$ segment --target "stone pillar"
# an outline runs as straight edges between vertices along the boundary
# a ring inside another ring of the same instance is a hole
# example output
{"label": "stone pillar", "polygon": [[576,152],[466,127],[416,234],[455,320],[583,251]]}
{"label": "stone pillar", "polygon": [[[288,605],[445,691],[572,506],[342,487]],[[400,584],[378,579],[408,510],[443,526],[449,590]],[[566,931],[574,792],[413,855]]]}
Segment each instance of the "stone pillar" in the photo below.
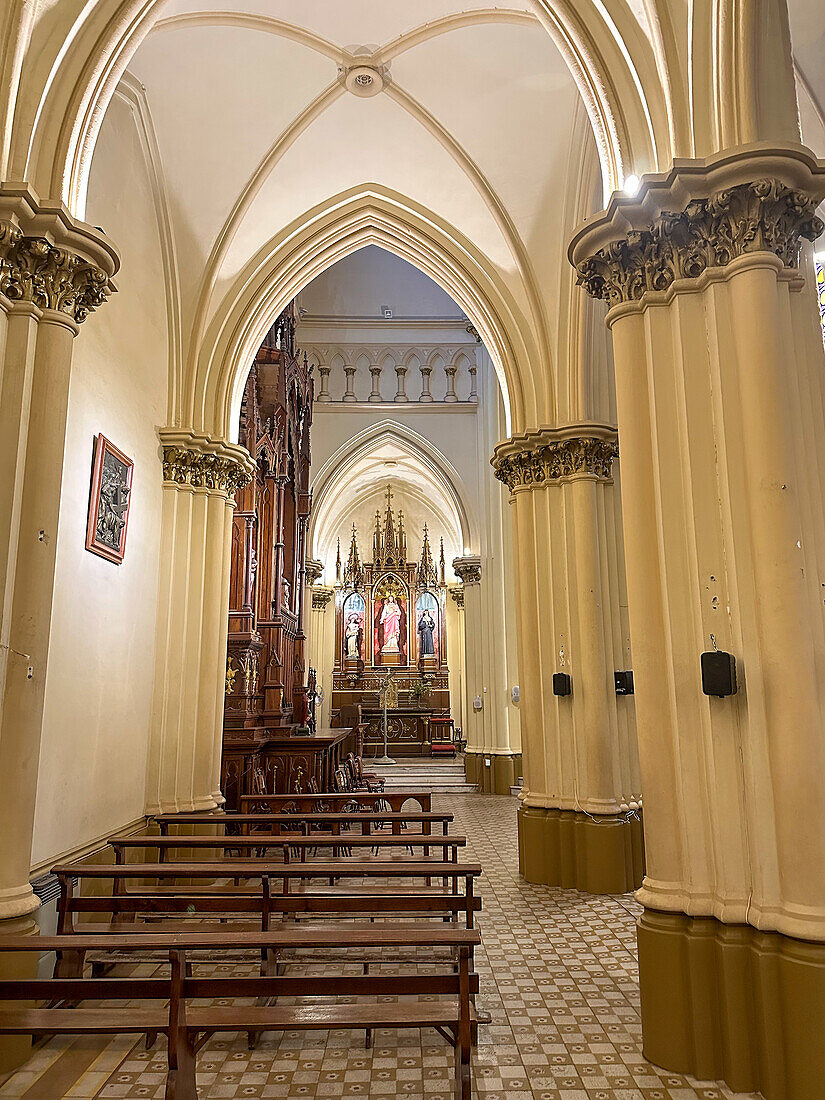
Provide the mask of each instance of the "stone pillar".
{"label": "stone pillar", "polygon": [[477,376],[477,365],[471,364],[468,370],[470,377],[470,383],[471,387],[468,400],[471,402],[478,403]]}
{"label": "stone pillar", "polygon": [[463,638],[464,646],[464,708],[465,772],[468,782],[478,783],[480,791],[491,791],[492,776],[482,772],[482,755],[485,744],[485,723],[489,725],[489,712],[493,702],[486,700],[484,666],[482,646],[483,616],[481,602],[481,585],[482,565],[480,556],[466,555],[453,560],[453,570],[461,581],[460,597],[464,624]]}
{"label": "stone pillar", "polygon": [[331,368],[329,366],[319,365],[320,388],[315,400],[319,402],[327,403],[331,402],[331,398],[328,387]]}
{"label": "stone pillar", "polygon": [[220,790],[220,767],[227,654],[228,605],[231,534],[235,490],[249,481],[255,466],[244,448],[181,429],[162,429],[164,490],[163,497],[161,575],[159,584],[158,641],[147,785],[147,813],[207,810],[224,802]]}
{"label": "stone pillar", "polygon": [[398,364],[395,369],[397,377],[397,391],[393,401],[400,403],[406,403],[408,399],[406,391],[406,382],[407,366],[402,364]]}
{"label": "stone pillar", "polygon": [[[515,525],[516,584],[524,788],[519,820],[520,868],[529,881],[572,887],[592,893],[622,893],[641,883],[643,861],[640,814],[640,786],[635,747],[632,699],[616,698],[614,673],[631,667],[623,643],[622,598],[624,583],[612,467],[617,450],[615,428],[589,423],[525,434],[498,445],[493,459],[497,477],[510,488]],[[569,677],[568,695],[554,681],[554,673]]]}
{"label": "stone pillar", "polygon": [[[638,931],[645,1054],[659,1065],[702,1078],[722,1077],[737,1091],[761,1090],[770,1100],[801,1100],[822,1090],[825,1050],[813,1021],[825,1014],[825,625],[823,551],[825,529],[825,369],[809,255],[800,265],[801,243],[823,231],[814,210],[825,194],[825,167],[800,147],[728,150],[704,162],[681,162],[667,175],[644,181],[635,199],[617,198],[575,235],[569,252],[587,292],[608,302],[615,361],[628,585],[648,863],[639,899],[645,908]],[[699,655],[718,647],[736,657],[736,693],[723,698],[704,695]]]}
{"label": "stone pillar", "polygon": [[[467,715],[466,675],[465,661],[466,647],[464,624],[464,584],[453,584],[448,589],[450,597],[446,607],[446,618],[449,643],[448,659],[450,671],[450,697],[451,711],[456,727],[461,729],[462,737],[466,736]],[[465,755],[465,775],[467,769]]]}
{"label": "stone pillar", "polygon": [[374,364],[369,367],[371,378],[371,390],[368,401],[372,403],[380,403],[382,399],[380,389],[380,385],[382,370],[381,364]]}
{"label": "stone pillar", "polygon": [[311,615],[312,627],[310,660],[317,672],[317,685],[322,694],[318,717],[318,727],[329,727],[334,661],[335,633],[335,606],[328,610],[334,592],[333,588],[315,584],[312,589],[311,598],[312,611]]}
{"label": "stone pillar", "polygon": [[458,367],[454,365],[445,366],[445,371],[447,386],[444,400],[448,403],[454,403],[458,401],[457,394],[455,388],[455,380]]}
{"label": "stone pillar", "polygon": [[[40,905],[29,884],[31,853],[49,643],[73,343],[86,316],[104,301],[119,261],[103,234],[71,219],[63,206],[45,203],[23,185],[0,186],[0,606],[3,612],[0,627],[0,769],[7,780],[0,806],[0,932],[33,932],[32,914]],[[30,1039],[5,1039],[0,1040],[0,1073],[11,1069],[28,1055]],[[32,961],[19,958],[0,958],[2,976],[25,975]]]}
{"label": "stone pillar", "polygon": [[356,371],[356,366],[351,364],[345,364],[344,369],[346,381],[345,390],[343,397],[343,402],[353,403],[357,401],[354,389],[354,378]]}
{"label": "stone pillar", "polygon": [[419,402],[426,403],[430,403],[434,400],[430,390],[430,386],[432,371],[432,366],[425,363],[420,366],[420,370],[422,382],[422,390],[419,398]]}
{"label": "stone pillar", "polygon": [[477,783],[483,793],[508,794],[518,775],[519,761],[510,744],[503,695],[506,676],[506,650],[502,623],[498,621],[492,629],[490,595],[482,585],[482,557],[473,555],[465,555],[453,560],[453,570],[461,580],[461,603],[463,608],[464,674],[464,702],[465,772],[468,782]]}

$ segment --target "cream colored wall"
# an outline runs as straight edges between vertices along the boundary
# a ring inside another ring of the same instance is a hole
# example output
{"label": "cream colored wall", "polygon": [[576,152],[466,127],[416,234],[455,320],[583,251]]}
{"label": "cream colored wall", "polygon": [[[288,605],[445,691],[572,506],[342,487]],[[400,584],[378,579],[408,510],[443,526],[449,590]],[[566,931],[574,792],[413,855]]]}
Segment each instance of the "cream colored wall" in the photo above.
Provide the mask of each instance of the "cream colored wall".
{"label": "cream colored wall", "polygon": [[[110,108],[91,181],[88,216],[117,243],[123,262],[117,294],[85,324],[74,348],[51,635],[32,860],[33,868],[44,866],[58,856],[88,845],[144,814],[147,748],[153,682],[160,531],[161,473],[156,427],[165,419],[168,356],[159,239],[144,155],[131,112],[126,102],[117,99]],[[119,566],[84,550],[93,438],[100,431],[135,461],[125,561]]]}

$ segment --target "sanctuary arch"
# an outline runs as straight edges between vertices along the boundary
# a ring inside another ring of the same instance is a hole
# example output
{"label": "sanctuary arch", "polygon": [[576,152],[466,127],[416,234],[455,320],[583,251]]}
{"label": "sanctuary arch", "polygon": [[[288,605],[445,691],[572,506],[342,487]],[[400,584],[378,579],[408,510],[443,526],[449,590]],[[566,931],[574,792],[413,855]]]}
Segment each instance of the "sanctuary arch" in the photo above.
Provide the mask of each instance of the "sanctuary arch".
{"label": "sanctuary arch", "polygon": [[[570,173],[548,189],[563,196],[556,237],[516,224],[532,184],[504,199],[446,126],[392,81],[385,94],[460,171],[479,204],[471,225],[451,226],[447,186],[402,196],[395,178],[332,182],[324,198],[247,237],[244,219],[269,165],[334,104],[354,110],[337,79],[302,109],[204,249],[199,287],[170,293],[170,205],[159,184],[119,175],[123,76],[151,36],[184,31],[159,24],[160,5],[147,0],[53,6],[48,18],[15,0],[0,18],[7,46],[0,67],[0,209],[2,688],[0,764],[9,781],[1,804],[0,917],[9,931],[28,923],[38,904],[29,882],[59,854],[82,854],[153,807],[197,808],[218,804],[218,715],[232,493],[251,463],[233,437],[245,368],[277,312],[316,273],[365,243],[376,243],[420,266],[456,298],[481,336],[508,393],[508,433],[492,454],[495,477],[510,491],[524,784],[520,823],[521,871],[533,881],[610,893],[640,887],[639,951],[645,1055],[658,1064],[782,1100],[806,1100],[822,1087],[825,1053],[811,1023],[825,1012],[825,764],[821,733],[825,687],[823,346],[815,312],[812,242],[820,236],[825,166],[801,141],[786,0],[755,3],[646,4],[644,20],[625,3],[528,2],[525,14],[554,41],[577,92],[577,158],[562,151]],[[140,460],[132,552],[116,581],[73,553],[87,485],[84,444],[103,406]],[[72,665],[75,588],[106,627],[76,646],[88,654],[86,688],[106,714],[90,732],[83,722],[82,671]],[[473,19],[454,13],[387,42],[376,69]],[[715,696],[703,690],[700,656],[710,651],[736,657],[735,693]],[[319,34],[256,16],[262,30],[332,58]],[[128,677],[130,692],[116,702],[101,697],[97,682]],[[633,670],[634,696],[616,695],[615,673]],[[105,213],[112,239],[83,221],[92,210]],[[478,23],[526,25],[526,19],[485,12]],[[142,740],[123,736],[136,711],[146,717]],[[127,152],[153,160],[149,130]],[[193,13],[197,27],[221,25],[219,13]],[[610,346],[593,324],[605,310]],[[61,791],[65,820],[47,811]],[[185,475],[173,478],[174,457],[184,454]]]}

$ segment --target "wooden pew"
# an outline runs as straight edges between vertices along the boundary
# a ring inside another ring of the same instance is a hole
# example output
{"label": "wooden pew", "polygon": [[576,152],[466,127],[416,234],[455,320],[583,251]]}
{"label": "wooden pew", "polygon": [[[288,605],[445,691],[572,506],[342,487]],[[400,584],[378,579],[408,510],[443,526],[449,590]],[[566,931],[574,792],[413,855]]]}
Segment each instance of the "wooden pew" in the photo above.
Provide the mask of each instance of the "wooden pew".
{"label": "wooden pew", "polygon": [[441,825],[443,834],[448,833],[450,824],[454,821],[454,814],[446,812],[428,812],[412,811],[390,812],[373,809],[363,812],[234,813],[187,813],[155,815],[151,820],[158,825],[161,835],[169,835],[170,826],[220,826],[237,829],[239,834],[246,835],[253,830],[278,835],[290,828],[302,827],[307,832],[316,828],[320,832],[328,831],[332,835],[339,835],[342,828],[359,828],[365,836],[388,824],[393,835],[401,835],[403,825],[419,825],[422,833],[430,835],[435,825]]}
{"label": "wooden pew", "polygon": [[[204,862],[140,864],[67,864],[51,868],[61,887],[58,903],[58,933],[72,934],[75,912],[124,914],[145,912],[238,913],[261,914],[262,924],[267,927],[272,913],[336,912],[380,915],[399,911],[443,915],[464,911],[468,927],[472,927],[474,911],[474,879],[481,874],[481,865],[436,861],[402,862],[311,861],[286,864],[244,859]],[[74,880],[112,880],[114,897],[75,897]],[[439,877],[453,881],[453,889],[423,889],[416,882]],[[67,974],[76,973],[76,957],[58,961],[58,971]],[[307,888],[313,879],[338,879],[337,887]],[[206,888],[178,882],[182,880],[211,880]],[[344,880],[357,880],[367,883],[366,889],[347,884]],[[377,885],[379,879],[397,880],[391,888]],[[415,881],[410,889],[397,881],[405,878]],[[232,879],[227,885],[214,886],[214,880]],[[112,932],[124,927],[122,922],[108,926]],[[107,908],[117,898],[120,908]],[[272,886],[281,882],[280,895]],[[302,892],[291,889],[296,883]]]}
{"label": "wooden pew", "polygon": [[[182,850],[238,850],[248,855],[258,849],[281,849],[286,862],[293,851],[299,852],[303,861],[314,848],[330,846],[339,857],[342,849],[364,852],[376,849],[384,855],[402,852],[409,848],[422,848],[426,859],[432,846],[442,852],[442,862],[458,862],[458,849],[466,845],[466,836],[445,834],[439,837],[421,833],[398,835],[355,835],[346,837],[290,834],[280,835],[252,834],[248,836],[226,837],[199,835],[158,836],[145,834],[114,836],[106,841],[114,850],[116,863],[125,863],[124,854],[127,849],[157,849],[160,863],[166,862],[167,854]],[[345,843],[337,844],[342,838]]]}
{"label": "wooden pew", "polygon": [[[476,931],[452,928],[415,929],[383,925],[333,932],[329,929],[296,928],[272,933],[224,932],[110,936],[0,937],[0,951],[54,951],[60,954],[70,948],[85,953],[113,946],[129,952],[168,950],[169,976],[94,979],[81,977],[0,982],[0,1034],[166,1034],[169,1042],[165,1100],[197,1100],[196,1053],[215,1033],[247,1031],[251,1038],[266,1031],[351,1029],[368,1031],[381,1027],[434,1027],[455,1047],[455,1095],[465,1100],[471,1098],[471,1049],[474,1020],[471,1001],[479,982],[470,969],[471,952],[481,941]],[[203,978],[191,973],[192,952],[247,949],[276,952],[286,949],[368,948],[389,951],[396,961],[400,947],[431,949],[447,946],[457,954],[458,965],[456,973],[327,975],[300,976],[260,975]],[[302,1005],[262,1003],[274,997],[384,997],[378,1004],[358,1000],[347,1003]],[[9,1001],[68,1002],[76,1007],[33,1007],[28,1003],[8,1005]],[[187,1004],[193,999],[213,999],[225,1002],[197,1008]],[[227,1004],[232,998],[255,998],[258,1003],[249,1005]],[[129,1007],[109,1005],[112,1000],[140,1002]],[[390,1002],[386,998],[417,996],[421,999]],[[81,1006],[87,999],[105,1003],[94,1007]],[[168,1007],[144,1002],[168,1001]]]}
{"label": "wooden pew", "polygon": [[297,812],[312,812],[326,806],[332,812],[356,805],[366,808],[375,807],[377,812],[383,807],[391,812],[401,812],[405,803],[410,800],[416,803],[422,812],[430,812],[432,808],[432,795],[430,791],[417,790],[413,791],[365,792],[330,792],[275,795],[268,794],[242,795],[240,799],[239,813],[260,812],[290,812],[293,808]]}

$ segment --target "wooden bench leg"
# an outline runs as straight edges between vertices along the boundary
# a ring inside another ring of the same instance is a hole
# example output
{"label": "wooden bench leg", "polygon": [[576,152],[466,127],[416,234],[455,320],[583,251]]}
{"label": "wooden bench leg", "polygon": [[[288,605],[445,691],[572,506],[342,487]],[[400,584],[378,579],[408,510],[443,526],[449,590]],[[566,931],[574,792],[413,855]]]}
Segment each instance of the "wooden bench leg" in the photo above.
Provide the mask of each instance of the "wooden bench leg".
{"label": "wooden bench leg", "polygon": [[194,1036],[188,1028],[181,1028],[171,1030],[169,1037],[169,1065],[166,1084],[165,1100],[198,1100],[195,1069],[196,1060]]}
{"label": "wooden bench leg", "polygon": [[455,1097],[459,1100],[471,1100],[471,1078],[470,1055],[471,1046],[468,1041],[465,1045],[457,1035],[455,1047],[455,1069],[456,1073],[455,1086]]}

